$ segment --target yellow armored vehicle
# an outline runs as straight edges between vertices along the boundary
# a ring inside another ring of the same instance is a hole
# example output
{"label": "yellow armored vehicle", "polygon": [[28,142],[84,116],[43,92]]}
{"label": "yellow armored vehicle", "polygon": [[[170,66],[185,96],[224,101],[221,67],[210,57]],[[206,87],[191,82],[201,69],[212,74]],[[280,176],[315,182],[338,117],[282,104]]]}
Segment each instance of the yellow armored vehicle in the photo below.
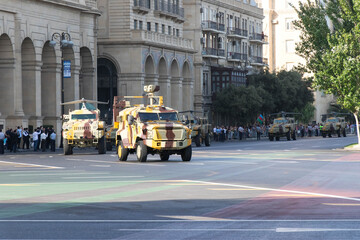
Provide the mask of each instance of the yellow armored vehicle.
{"label": "yellow armored vehicle", "polygon": [[332,116],[327,118],[323,125],[321,132],[322,135],[325,139],[326,137],[327,136],[332,137],[332,134],[337,134],[338,138],[339,136],[340,138],[342,133],[343,137],[346,137],[346,129],[347,123],[345,119],[345,117],[342,117],[336,116],[340,114],[341,113],[337,113],[333,112],[335,113],[331,113]]}
{"label": "yellow armored vehicle", "polygon": [[292,139],[291,138],[296,141],[296,127],[297,123],[294,117],[287,117],[293,115],[297,114],[299,113],[281,112],[279,113],[275,113],[270,115],[280,116],[279,115],[282,117],[278,117],[273,120],[273,124],[271,124],[269,130],[268,134],[269,136],[269,140],[273,142],[274,138],[278,141],[280,140],[280,137],[286,137],[288,141]]}
{"label": "yellow armored vehicle", "polygon": [[196,111],[190,110],[186,111],[183,111],[178,113],[182,115],[182,120],[184,124],[188,126],[192,131],[192,140],[198,148],[202,145],[200,144],[205,144],[205,146],[210,146],[210,142],[211,126],[208,122],[208,118],[202,117],[198,117],[195,115]]}
{"label": "yellow armored vehicle", "polygon": [[104,132],[105,122],[99,120],[100,111],[94,107],[91,103],[107,104],[107,103],[90,100],[82,99],[81,100],[63,103],[61,105],[77,104],[80,103],[81,105],[81,109],[70,111],[68,115],[63,115],[62,133],[64,154],[69,155],[73,153],[73,147],[96,147],[99,154],[104,154],[106,153]]}
{"label": "yellow armored vehicle", "polygon": [[[163,105],[163,96],[154,96],[154,92],[159,91],[160,87],[152,85],[144,86],[144,91],[147,93],[146,96],[133,96],[115,97],[114,104],[114,108],[120,106],[124,109],[120,111],[117,119],[118,129],[116,136],[117,153],[120,161],[126,161],[129,154],[135,153],[139,162],[146,162],[148,154],[159,154],[162,161],[167,161],[170,155],[174,154],[181,155],[182,161],[190,161],[192,156],[191,139],[191,130],[179,121],[177,111]],[[132,106],[126,99],[141,99],[151,102],[148,104],[136,104]]]}

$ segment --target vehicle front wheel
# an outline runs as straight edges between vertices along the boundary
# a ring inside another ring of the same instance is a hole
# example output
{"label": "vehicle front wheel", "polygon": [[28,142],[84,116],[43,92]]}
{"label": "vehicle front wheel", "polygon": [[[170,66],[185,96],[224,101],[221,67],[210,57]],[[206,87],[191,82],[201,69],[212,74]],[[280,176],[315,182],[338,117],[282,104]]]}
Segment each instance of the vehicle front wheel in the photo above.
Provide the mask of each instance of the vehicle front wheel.
{"label": "vehicle front wheel", "polygon": [[118,144],[117,148],[117,152],[119,160],[120,161],[127,161],[128,156],[129,152],[129,149],[125,148],[124,147],[122,141],[119,141]]}
{"label": "vehicle front wheel", "polygon": [[280,140],[280,137],[277,137],[275,138],[277,142],[278,141]]}
{"label": "vehicle front wheel", "polygon": [[200,137],[200,133],[198,133],[195,137],[194,141],[196,146],[196,147],[200,147],[201,146]]}
{"label": "vehicle front wheel", "polygon": [[101,154],[105,154],[106,152],[106,147],[105,140],[104,136],[100,138],[98,142],[98,153]]}
{"label": "vehicle front wheel", "polygon": [[72,148],[70,144],[69,146],[67,139],[64,139],[63,142],[64,155],[70,155],[74,152],[72,152]]}
{"label": "vehicle front wheel", "polygon": [[191,145],[186,148],[182,150],[181,155],[182,161],[190,161],[192,156],[192,150]]}
{"label": "vehicle front wheel", "polygon": [[160,153],[160,157],[161,161],[168,161],[169,160],[169,156],[171,156],[167,153]]}
{"label": "vehicle front wheel", "polygon": [[137,145],[136,152],[137,158],[139,162],[146,162],[147,158],[147,146],[142,142],[144,141],[140,140]]}

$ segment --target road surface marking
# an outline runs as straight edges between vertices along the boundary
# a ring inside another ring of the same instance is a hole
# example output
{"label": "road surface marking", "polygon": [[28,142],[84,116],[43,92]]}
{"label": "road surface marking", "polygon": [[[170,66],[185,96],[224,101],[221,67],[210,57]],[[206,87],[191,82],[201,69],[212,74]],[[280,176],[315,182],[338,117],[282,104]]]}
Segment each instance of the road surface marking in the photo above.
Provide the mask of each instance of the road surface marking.
{"label": "road surface marking", "polygon": [[28,167],[41,167],[53,169],[65,169],[62,167],[51,166],[45,165],[31,164],[27,163],[11,162],[4,161],[0,161],[0,163],[5,163],[9,164],[20,165]]}
{"label": "road surface marking", "polygon": [[282,233],[295,232],[323,232],[340,231],[360,231],[360,229],[343,229],[325,228],[276,228],[276,232]]}
{"label": "road surface marking", "polygon": [[93,178],[91,179],[104,178],[141,178],[145,176],[90,176],[86,177],[88,176],[84,176],[82,177],[61,177],[64,179],[86,179]]}
{"label": "road surface marking", "polygon": [[259,163],[251,162],[243,162],[240,160],[238,161],[210,161],[206,163],[230,163],[245,164],[251,164],[255,165]]}
{"label": "road surface marking", "polygon": [[35,186],[38,184],[0,184],[0,186]]}
{"label": "road surface marking", "polygon": [[[73,175],[100,175],[109,174],[109,172],[65,172],[67,173],[63,172],[62,173],[56,172],[58,173],[36,173],[36,176],[56,176]],[[28,174],[10,174],[10,176],[15,176],[13,177],[20,176],[33,176],[33,174],[26,173]]]}
{"label": "road surface marking", "polygon": [[216,229],[212,228],[212,229],[207,228],[201,229],[191,229],[187,228],[177,229],[166,229],[168,228],[160,229],[161,228],[157,229],[153,228],[151,229],[115,229],[113,230],[122,231],[138,232],[155,231],[164,231],[168,232],[175,231],[202,231],[207,232],[211,231],[212,232],[216,231],[227,232],[239,232],[258,231],[274,231],[277,229],[226,229],[222,228],[220,229]]}
{"label": "road surface marking", "polygon": [[238,188],[208,188],[208,190],[221,191],[266,191],[264,190],[254,189],[242,188],[244,189]]}
{"label": "road surface marking", "polygon": [[110,167],[110,165],[91,165],[89,166],[96,167]]}
{"label": "road surface marking", "polygon": [[[238,219],[234,220],[230,219],[221,219],[217,218],[212,220],[199,220],[169,219],[164,220],[162,219],[135,220],[133,219],[114,220],[104,219],[94,219],[90,220],[78,219],[65,220],[53,219],[45,219],[47,220],[41,219],[0,219],[0,222],[23,222],[27,223],[27,222],[31,223],[36,222],[59,223],[161,223],[182,222],[186,222],[190,223],[195,222],[360,222],[360,219],[304,219],[300,220],[284,219],[276,220],[278,219],[263,219],[253,220],[243,219],[245,220]],[[164,216],[167,217],[182,218],[187,216]]]}
{"label": "road surface marking", "polygon": [[358,198],[349,197],[336,195],[319,193],[291,190],[271,188],[261,187],[248,186],[244,185],[230,184],[220,183],[203,181],[191,180],[182,180],[188,182],[200,183],[216,185],[220,186],[224,186],[240,188],[244,188],[255,189],[264,190],[281,192],[299,194],[303,194],[311,196],[320,196],[338,199],[342,199],[355,201],[360,202],[360,199]]}
{"label": "road surface marking", "polygon": [[336,206],[360,206],[360,204],[354,204],[356,203],[350,204],[352,203],[322,203],[323,205]]}

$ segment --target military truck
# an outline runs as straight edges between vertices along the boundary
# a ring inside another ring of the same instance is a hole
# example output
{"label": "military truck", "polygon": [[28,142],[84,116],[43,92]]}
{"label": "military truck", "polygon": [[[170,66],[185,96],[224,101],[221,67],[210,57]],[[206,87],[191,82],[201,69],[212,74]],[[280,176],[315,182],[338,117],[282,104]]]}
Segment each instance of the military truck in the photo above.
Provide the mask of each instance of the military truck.
{"label": "military truck", "polygon": [[104,135],[105,133],[105,122],[99,120],[100,111],[90,103],[108,104],[107,103],[90,100],[83,99],[64,103],[60,104],[63,105],[76,104],[81,103],[81,109],[70,111],[69,110],[69,114],[63,116],[62,134],[64,154],[69,155],[73,154],[73,147],[96,147],[99,154],[106,154],[105,139]]}
{"label": "military truck", "polygon": [[[325,136],[332,137],[332,134],[337,134],[338,138],[339,136],[340,138],[342,133],[343,137],[346,137],[346,129],[347,123],[345,119],[345,117],[340,117],[339,115],[343,113],[336,113],[334,112],[330,114],[325,114],[326,118],[325,123],[324,121],[323,126],[321,132],[321,133],[324,139],[325,138],[327,137]],[[332,117],[327,117],[330,115]]]}
{"label": "military truck", "polygon": [[286,137],[288,141],[292,139],[291,138],[296,141],[296,129],[297,123],[294,117],[288,117],[290,116],[298,114],[298,113],[285,112],[281,112],[279,113],[275,113],[270,115],[277,116],[281,116],[274,119],[272,124],[270,126],[268,134],[269,136],[269,140],[273,142],[274,138],[278,141],[280,140],[280,137]]}
{"label": "military truck", "polygon": [[[129,154],[136,154],[137,158],[139,162],[146,162],[148,154],[159,154],[162,161],[167,161],[171,155],[175,154],[180,155],[183,161],[190,161],[192,156],[191,139],[191,130],[179,120],[177,111],[169,107],[163,106],[163,96],[154,96],[154,92],[159,91],[159,86],[149,85],[144,87],[145,96],[131,96],[115,97],[114,102],[114,108],[122,108],[117,117],[118,125],[118,129],[116,133],[116,144],[118,157],[120,161],[126,161]],[[141,99],[147,102],[142,104],[135,104],[131,105],[129,100],[137,100]]]}
{"label": "military truck", "polygon": [[196,146],[200,148],[201,144],[205,144],[205,146],[210,146],[211,125],[208,122],[208,118],[204,117],[198,117],[194,114],[197,113],[203,113],[201,112],[190,110],[185,111],[179,112],[180,115],[182,115],[182,119],[183,123],[189,127],[192,131],[191,137]]}

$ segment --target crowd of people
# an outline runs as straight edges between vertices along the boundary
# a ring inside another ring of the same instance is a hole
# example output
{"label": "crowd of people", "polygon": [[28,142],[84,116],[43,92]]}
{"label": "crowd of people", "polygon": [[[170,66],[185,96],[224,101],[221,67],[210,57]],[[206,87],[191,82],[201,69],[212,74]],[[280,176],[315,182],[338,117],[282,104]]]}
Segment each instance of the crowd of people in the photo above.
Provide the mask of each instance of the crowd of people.
{"label": "crowd of people", "polygon": [[30,149],[31,146],[35,152],[40,150],[44,152],[48,150],[55,152],[56,132],[51,128],[45,128],[41,126],[35,129],[32,134],[32,139],[28,128],[23,128],[19,126],[15,129],[9,128],[4,132],[0,128],[0,154],[4,154],[5,150],[15,153],[20,149]]}
{"label": "crowd of people", "polygon": [[[224,142],[225,141],[236,140],[234,139],[240,140],[244,140],[248,138],[255,138],[259,140],[263,137],[268,137],[268,133],[269,131],[270,125],[254,124],[255,125],[239,126],[215,126],[213,129],[213,137],[214,141]],[[296,133],[297,137],[306,137],[321,136],[321,130],[324,126],[320,123],[316,124],[301,124],[297,126]],[[355,124],[348,125],[346,129],[347,133],[356,134]]]}

